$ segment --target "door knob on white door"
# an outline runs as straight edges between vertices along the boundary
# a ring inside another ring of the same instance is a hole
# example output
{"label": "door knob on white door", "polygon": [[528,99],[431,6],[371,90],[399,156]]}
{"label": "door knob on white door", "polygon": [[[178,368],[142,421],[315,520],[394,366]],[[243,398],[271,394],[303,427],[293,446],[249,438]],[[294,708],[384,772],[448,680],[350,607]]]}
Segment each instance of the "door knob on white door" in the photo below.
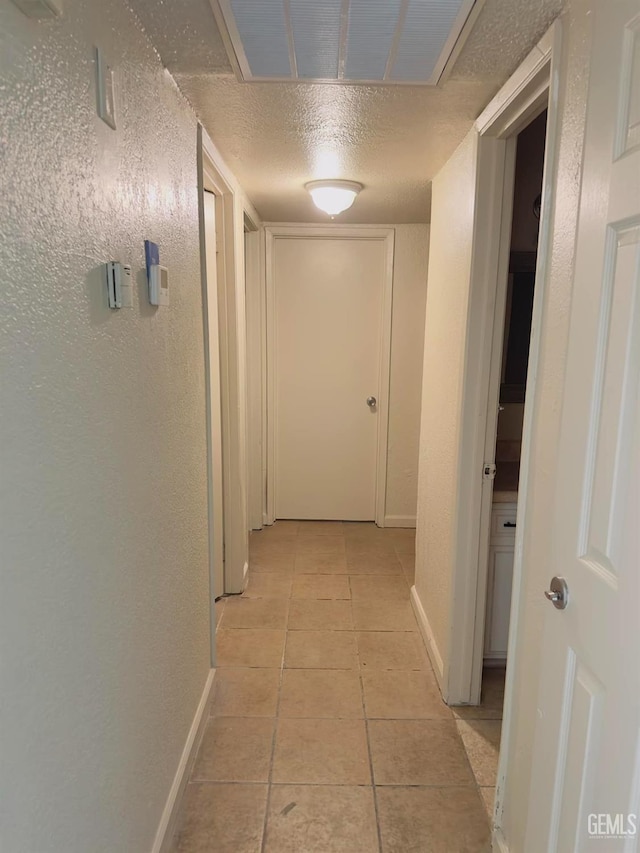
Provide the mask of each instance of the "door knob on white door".
{"label": "door knob on white door", "polygon": [[367,405],[372,409],[374,409],[377,405],[377,401],[376,397],[372,396],[369,396],[366,401]]}
{"label": "door knob on white door", "polygon": [[569,594],[568,591],[568,587],[565,579],[561,577],[556,576],[552,578],[550,585],[550,590],[545,590],[544,594],[547,599],[552,602],[557,609],[565,609],[568,603]]}

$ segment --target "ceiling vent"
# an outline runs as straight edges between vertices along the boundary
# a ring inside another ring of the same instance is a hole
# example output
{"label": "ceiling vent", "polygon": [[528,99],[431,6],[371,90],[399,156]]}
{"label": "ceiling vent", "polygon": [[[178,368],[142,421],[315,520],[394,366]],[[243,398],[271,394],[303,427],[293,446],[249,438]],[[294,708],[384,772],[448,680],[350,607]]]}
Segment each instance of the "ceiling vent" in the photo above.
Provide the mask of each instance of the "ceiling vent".
{"label": "ceiling vent", "polygon": [[247,81],[283,81],[429,85],[437,85],[453,53],[457,54],[484,0],[210,0],[232,63],[241,79]]}

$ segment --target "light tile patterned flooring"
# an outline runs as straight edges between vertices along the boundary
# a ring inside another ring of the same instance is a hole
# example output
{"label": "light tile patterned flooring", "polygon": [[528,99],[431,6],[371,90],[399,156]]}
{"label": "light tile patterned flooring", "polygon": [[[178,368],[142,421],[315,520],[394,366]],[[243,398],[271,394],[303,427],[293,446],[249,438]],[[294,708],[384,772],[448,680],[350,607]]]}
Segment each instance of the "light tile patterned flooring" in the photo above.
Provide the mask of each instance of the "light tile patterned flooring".
{"label": "light tile patterned flooring", "polygon": [[217,640],[218,665],[211,715],[185,797],[174,849],[180,853],[416,853],[490,850],[488,814],[492,806],[502,705],[500,673],[487,673],[483,706],[450,710],[442,701],[416,625],[409,598],[414,570],[414,531],[376,528],[373,524],[330,522],[280,522],[251,536],[251,568],[246,593],[219,602]]}

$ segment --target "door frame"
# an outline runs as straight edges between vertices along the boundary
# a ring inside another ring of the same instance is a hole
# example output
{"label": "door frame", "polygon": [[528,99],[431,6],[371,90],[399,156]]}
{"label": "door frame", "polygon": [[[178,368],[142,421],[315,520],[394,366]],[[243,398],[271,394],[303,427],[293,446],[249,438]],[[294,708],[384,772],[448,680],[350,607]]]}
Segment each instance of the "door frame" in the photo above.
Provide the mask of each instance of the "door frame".
{"label": "door frame", "polygon": [[276,443],[277,423],[277,407],[275,389],[275,358],[277,334],[275,319],[275,244],[278,239],[330,238],[335,239],[381,241],[385,250],[385,261],[381,326],[381,347],[380,351],[376,474],[375,522],[378,527],[385,527],[386,483],[387,475],[392,307],[395,229],[391,227],[362,225],[358,226],[328,225],[281,224],[269,223],[265,225],[266,333],[266,386],[267,414],[266,495],[266,524],[273,524],[276,519],[276,500],[275,475],[277,463]]}
{"label": "door frame", "polygon": [[527,602],[523,600],[523,541],[529,518],[529,474],[534,457],[532,444],[533,424],[537,409],[537,378],[542,332],[542,323],[555,202],[557,150],[559,142],[560,106],[558,92],[561,35],[561,20],[557,20],[476,121],[477,145],[476,220],[473,247],[469,316],[481,318],[470,326],[463,386],[460,454],[462,477],[459,492],[456,562],[454,567],[449,662],[446,683],[449,704],[479,704],[483,661],[490,526],[493,481],[482,479],[482,473],[489,449],[495,454],[500,368],[506,296],[515,168],[516,135],[546,108],[548,108],[538,252],[523,430],[502,736],[494,816],[494,842],[498,849],[505,849],[501,834],[502,804],[513,725],[512,707],[514,680],[513,666],[521,640],[520,619]]}
{"label": "door frame", "polygon": [[[206,132],[198,125],[197,139],[198,187],[201,254],[204,246],[203,200],[205,187],[216,195],[217,281],[219,320],[222,423],[224,546],[224,593],[240,593],[244,588],[248,566],[246,423],[247,396],[246,391],[246,350],[245,283],[243,241],[245,215],[258,229],[261,225],[260,220]],[[213,596],[211,596],[211,631],[215,635],[215,613]],[[205,389],[207,413],[211,410],[210,389],[208,381]]]}
{"label": "door frame", "polygon": [[247,494],[247,513],[249,530],[260,530],[264,524],[265,480],[263,461],[264,380],[263,373],[265,336],[264,331],[265,302],[261,258],[261,234],[258,226],[245,212],[244,225],[245,279],[245,297],[247,332]]}

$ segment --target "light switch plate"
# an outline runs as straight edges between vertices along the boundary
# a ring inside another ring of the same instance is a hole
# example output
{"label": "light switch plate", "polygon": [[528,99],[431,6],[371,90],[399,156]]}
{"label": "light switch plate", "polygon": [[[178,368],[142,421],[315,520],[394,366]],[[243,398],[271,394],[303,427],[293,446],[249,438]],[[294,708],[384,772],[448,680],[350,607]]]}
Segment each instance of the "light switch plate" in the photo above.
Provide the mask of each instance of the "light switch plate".
{"label": "light switch plate", "polygon": [[96,47],[96,68],[97,108],[99,117],[114,130],[116,129],[115,102],[115,91],[114,74],[113,70],[106,62],[100,49]]}
{"label": "light switch plate", "polygon": [[29,18],[37,20],[50,20],[61,16],[62,9],[60,0],[13,0],[14,4]]}

